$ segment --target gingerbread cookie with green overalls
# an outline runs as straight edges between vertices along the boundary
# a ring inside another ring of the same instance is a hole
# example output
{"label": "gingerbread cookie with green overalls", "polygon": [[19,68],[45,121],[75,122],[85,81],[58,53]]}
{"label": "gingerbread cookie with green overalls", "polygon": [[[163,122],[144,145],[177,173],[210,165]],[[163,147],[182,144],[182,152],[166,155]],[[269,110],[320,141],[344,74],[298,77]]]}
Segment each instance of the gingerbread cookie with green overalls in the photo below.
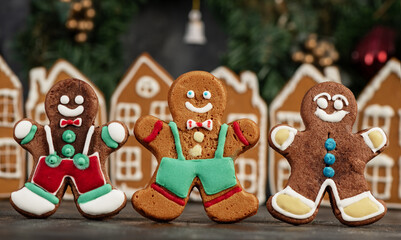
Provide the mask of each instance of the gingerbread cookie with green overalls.
{"label": "gingerbread cookie with green overalls", "polygon": [[22,189],[12,193],[10,201],[13,207],[19,212],[27,217],[44,218],[53,214],[57,209],[68,185],[72,188],[76,205],[80,213],[87,218],[99,219],[109,217],[118,213],[126,205],[126,196],[122,191],[115,189],[111,184],[106,169],[106,160],[109,155],[120,147],[127,141],[128,131],[124,124],[116,121],[110,122],[102,126],[94,126],[94,122],[98,109],[98,99],[93,89],[83,81],[75,79],[68,79],[56,83],[46,95],[45,106],[46,113],[49,119],[49,125],[43,126],[30,119],[23,119],[14,126],[14,139],[25,149],[33,155],[34,162],[32,171],[28,181]]}
{"label": "gingerbread cookie with green overalls", "polygon": [[142,215],[156,221],[169,221],[178,217],[183,211],[193,187],[198,188],[207,214],[211,219],[217,222],[235,222],[256,214],[258,207],[258,201],[255,196],[244,191],[235,174],[234,161],[238,155],[254,146],[259,138],[259,130],[256,124],[248,119],[243,119],[227,124],[221,122],[227,99],[226,91],[220,80],[209,73],[200,71],[194,71],[182,75],[174,82],[169,91],[168,103],[173,119],[171,123],[166,123],[152,116],[141,117],[135,124],[134,132],[137,140],[154,154],[159,164],[151,180],[146,188],[135,193],[132,198],[133,207]]}
{"label": "gingerbread cookie with green overalls", "polygon": [[284,156],[288,161],[291,167],[291,174],[286,187],[268,199],[267,206],[269,212],[276,218],[292,224],[303,224],[312,221],[315,217],[324,194],[328,192],[335,216],[344,224],[354,226],[369,224],[378,220],[384,216],[386,212],[385,204],[381,201],[374,198],[364,175],[366,163],[383,151],[388,142],[386,135],[382,129],[376,127],[356,133],[351,132],[357,113],[357,106],[355,98],[351,91],[341,84],[330,82],[326,82],[314,86],[304,96],[301,107],[301,116],[305,125],[305,131],[299,131],[287,125],[278,125],[271,129],[269,141],[270,146]]}

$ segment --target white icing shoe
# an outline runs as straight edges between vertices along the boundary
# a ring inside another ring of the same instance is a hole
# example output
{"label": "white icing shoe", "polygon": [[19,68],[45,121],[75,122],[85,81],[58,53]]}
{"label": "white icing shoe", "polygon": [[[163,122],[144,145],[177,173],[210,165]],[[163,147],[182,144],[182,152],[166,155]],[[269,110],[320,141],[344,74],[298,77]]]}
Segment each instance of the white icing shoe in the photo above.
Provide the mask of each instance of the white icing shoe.
{"label": "white icing shoe", "polygon": [[83,203],[79,205],[80,209],[85,213],[91,215],[99,215],[111,213],[115,211],[125,204],[125,199],[126,201],[125,195],[122,191],[114,189],[112,191],[102,196],[88,202]]}
{"label": "white icing shoe", "polygon": [[16,207],[28,213],[30,213],[39,216],[52,211],[55,209],[55,205],[49,201],[42,197],[29,190],[28,188],[24,187],[23,188],[11,194],[11,200]]}

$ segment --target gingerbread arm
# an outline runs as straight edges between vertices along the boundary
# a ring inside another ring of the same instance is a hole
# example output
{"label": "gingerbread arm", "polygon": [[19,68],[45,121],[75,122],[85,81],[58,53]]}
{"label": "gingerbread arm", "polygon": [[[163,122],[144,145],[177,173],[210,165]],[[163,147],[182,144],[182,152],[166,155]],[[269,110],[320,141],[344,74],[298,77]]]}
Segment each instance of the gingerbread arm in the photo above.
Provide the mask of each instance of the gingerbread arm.
{"label": "gingerbread arm", "polygon": [[235,157],[240,154],[251,148],[258,142],[260,135],[259,127],[252,120],[246,119],[241,119],[228,124],[229,126],[227,133],[226,142],[224,151],[224,155],[227,156]]}
{"label": "gingerbread arm", "polygon": [[269,137],[269,144],[274,150],[278,152],[282,155],[284,156],[288,154],[290,150],[291,146],[295,139],[295,137],[298,133],[297,129],[294,128],[287,125],[281,124],[274,127],[270,130]]}
{"label": "gingerbread arm", "polygon": [[47,155],[49,147],[47,143],[46,136],[46,132],[43,126],[34,121],[30,119],[25,118],[17,122],[14,127],[14,138],[16,142],[29,152],[35,156]]}
{"label": "gingerbread arm", "polygon": [[[175,157],[175,151],[174,139],[169,125],[161,120],[155,117],[148,115],[140,118],[136,121],[134,129],[134,134],[136,138],[142,145],[153,153],[158,161],[162,157]],[[169,149],[174,151],[162,151],[166,155],[161,156],[162,149]]]}
{"label": "gingerbread arm", "polygon": [[[129,134],[127,128],[125,124],[119,121],[112,121],[96,128],[95,127],[94,136],[100,136],[101,140],[102,141],[99,141],[102,146],[101,148],[103,149],[107,149],[106,151],[107,155],[115,151],[125,144],[125,143],[128,139]],[[91,131],[90,128],[89,131]]]}
{"label": "gingerbread arm", "polygon": [[381,153],[387,145],[388,143],[388,138],[384,131],[381,128],[375,127],[374,128],[366,129],[357,133],[358,137],[362,137],[366,145],[371,149],[373,156],[375,156]]}

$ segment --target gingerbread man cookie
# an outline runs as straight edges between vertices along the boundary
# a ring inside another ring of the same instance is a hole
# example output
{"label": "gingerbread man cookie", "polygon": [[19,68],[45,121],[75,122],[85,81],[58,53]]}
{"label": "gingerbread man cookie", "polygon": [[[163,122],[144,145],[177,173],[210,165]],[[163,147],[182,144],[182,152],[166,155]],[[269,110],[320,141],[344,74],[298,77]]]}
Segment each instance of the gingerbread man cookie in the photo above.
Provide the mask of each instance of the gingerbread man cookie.
{"label": "gingerbread man cookie", "polygon": [[334,214],[343,224],[354,226],[369,224],[378,220],[386,214],[386,206],[382,201],[376,200],[370,192],[368,184],[364,176],[365,165],[386,147],[388,141],[386,135],[382,129],[376,128],[367,129],[357,133],[352,133],[352,127],[357,115],[357,104],[352,92],[343,85],[332,82],[325,82],[312,87],[304,96],[301,107],[301,114],[306,130],[301,132],[287,125],[278,125],[271,130],[269,141],[270,146],[286,158],[291,166],[291,174],[286,188],[269,198],[267,205],[269,212],[276,218],[292,224],[302,224],[310,222],[315,218],[321,201],[326,191],[329,195]]}
{"label": "gingerbread man cookie", "polygon": [[44,218],[53,214],[59,206],[62,197],[68,185],[72,188],[76,205],[80,213],[87,218],[99,219],[109,217],[118,213],[126,205],[126,195],[121,191],[116,189],[111,185],[106,169],[106,160],[109,154],[121,147],[128,139],[128,130],[123,123],[114,121],[101,126],[94,127],[93,123],[98,110],[98,99],[93,89],[83,81],[75,79],[68,79],[56,83],[50,90],[46,96],[45,103],[45,110],[50,122],[49,125],[42,126],[30,119],[23,119],[14,126],[14,139],[25,149],[33,155],[34,166],[28,181],[22,189],[12,193],[10,201],[16,210],[27,217]]}
{"label": "gingerbread man cookie", "polygon": [[255,196],[244,191],[235,174],[234,161],[238,155],[254,146],[259,138],[259,129],[253,121],[247,119],[243,119],[227,124],[222,124],[221,119],[226,106],[227,97],[225,89],[221,82],[210,73],[199,71],[194,71],[182,75],[174,82],[169,91],[168,102],[173,121],[166,123],[152,116],[146,116],[139,119],[136,123],[134,130],[135,135],[139,142],[152,152],[156,157],[159,163],[158,167],[146,188],[135,193],[132,198],[133,207],[142,215],[156,221],[169,221],[178,217],[183,211],[193,187],[197,187],[200,192],[207,215],[216,222],[235,222],[256,214],[258,207],[258,201]]}

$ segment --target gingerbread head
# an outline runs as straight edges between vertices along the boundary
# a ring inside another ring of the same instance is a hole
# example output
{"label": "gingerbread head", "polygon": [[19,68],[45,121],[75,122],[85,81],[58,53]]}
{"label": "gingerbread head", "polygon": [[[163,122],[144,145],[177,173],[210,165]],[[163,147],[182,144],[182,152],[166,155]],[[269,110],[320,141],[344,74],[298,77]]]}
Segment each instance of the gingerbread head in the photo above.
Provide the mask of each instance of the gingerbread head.
{"label": "gingerbread head", "polygon": [[329,192],[332,207],[337,218],[346,225],[354,226],[368,224],[376,221],[383,217],[386,211],[384,203],[375,199],[371,193],[364,175],[365,164],[379,154],[386,146],[388,141],[385,132],[379,128],[367,129],[357,133],[352,133],[352,126],[355,120],[357,112],[357,107],[355,99],[351,91],[341,84],[330,82],[326,82],[315,85],[307,92],[302,102],[301,113],[306,129],[300,132],[290,126],[284,125],[278,125],[271,129],[269,141],[270,146],[284,156],[288,161],[291,167],[291,174],[286,188],[269,198],[267,205],[268,210],[274,217],[292,224],[303,224],[312,221],[315,217],[325,192]]}
{"label": "gingerbread head", "polygon": [[237,156],[251,147],[258,141],[259,135],[258,127],[251,120],[243,119],[227,124],[221,122],[227,99],[226,90],[220,81],[210,73],[199,71],[195,71],[184,74],[177,79],[170,88],[168,100],[173,119],[169,124],[150,116],[141,117],[136,123],[134,131],[136,137],[140,143],[153,152],[160,164],[147,188],[136,192],[132,198],[133,206],[138,212],[147,217],[159,221],[167,221],[172,220],[181,214],[187,202],[193,187],[197,187],[200,191],[206,212],[211,219],[220,222],[232,222],[241,220],[256,213],[258,206],[257,198],[243,190],[235,175],[234,161]]}
{"label": "gingerbread head", "polygon": [[27,217],[42,218],[48,217],[56,211],[68,185],[72,188],[76,205],[81,214],[88,218],[103,218],[115,215],[125,206],[126,198],[124,193],[112,187],[106,171],[106,160],[109,154],[121,147],[127,140],[128,134],[126,126],[120,122],[110,122],[102,126],[93,126],[98,107],[97,96],[89,84],[77,79],[66,79],[55,84],[46,95],[45,108],[50,124],[43,126],[30,119],[23,119],[14,126],[14,138],[19,144],[33,155],[34,161],[33,169],[28,181],[22,189],[12,193],[10,201],[16,210]]}

